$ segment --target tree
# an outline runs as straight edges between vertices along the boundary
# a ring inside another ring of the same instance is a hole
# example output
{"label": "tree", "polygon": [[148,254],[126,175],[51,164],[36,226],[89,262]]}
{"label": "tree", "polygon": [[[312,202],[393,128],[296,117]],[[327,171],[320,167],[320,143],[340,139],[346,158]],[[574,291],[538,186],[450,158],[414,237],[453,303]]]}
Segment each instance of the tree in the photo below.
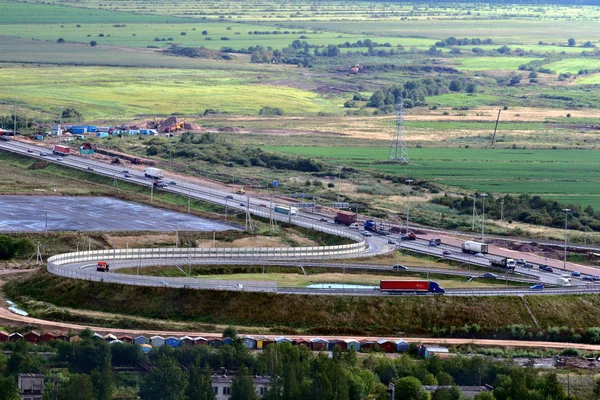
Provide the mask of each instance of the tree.
{"label": "tree", "polygon": [[20,398],[18,391],[18,387],[16,382],[14,378],[9,376],[10,377],[4,377],[0,375],[0,400],[19,400]]}
{"label": "tree", "polygon": [[576,40],[573,38],[569,38],[568,41],[568,46],[570,47],[574,47],[576,44]]}
{"label": "tree", "polygon": [[516,85],[520,83],[521,79],[522,78],[518,75],[515,75],[511,77],[510,81],[510,85]]}
{"label": "tree", "polygon": [[81,374],[71,375],[68,381],[62,383],[58,389],[58,399],[63,400],[95,400],[93,392],[93,385],[89,375]]}
{"label": "tree", "polygon": [[230,400],[256,400],[258,399],[252,378],[247,369],[243,364],[239,369],[235,377],[232,382],[231,393]]}
{"label": "tree", "polygon": [[545,400],[562,400],[566,398],[566,394],[564,389],[560,383],[558,382],[556,373],[549,373],[545,378],[540,385],[541,392]]}
{"label": "tree", "polygon": [[207,36],[205,35],[209,35],[208,34],[207,30],[203,30],[202,33],[202,35]]}
{"label": "tree", "polygon": [[474,83],[471,82],[467,84],[465,90],[468,93],[476,93],[477,91],[477,85]]}
{"label": "tree", "polygon": [[476,395],[473,400],[496,400],[492,392],[486,391],[487,392],[482,392]]}
{"label": "tree", "polygon": [[188,383],[186,391],[187,400],[215,400],[215,394],[212,386],[211,369],[207,364],[202,370],[199,356],[189,370]]}
{"label": "tree", "polygon": [[463,85],[461,80],[455,79],[453,79],[450,84],[448,89],[454,92],[458,92],[462,90],[463,89]]}
{"label": "tree", "polygon": [[185,395],[184,393],[186,384],[183,373],[174,359],[163,356],[158,360],[156,368],[149,374],[145,378],[139,394],[142,400],[185,400]]}
{"label": "tree", "polygon": [[97,46],[97,42],[95,41],[91,41],[90,44],[91,47],[93,47]]}
{"label": "tree", "polygon": [[62,38],[59,38],[57,41],[57,43],[63,43],[66,41]]}
{"label": "tree", "polygon": [[114,390],[114,380],[111,367],[111,364],[107,362],[102,368],[98,369],[94,369],[91,373],[91,377],[93,388],[93,392],[96,400],[111,400]]}
{"label": "tree", "polygon": [[395,396],[394,400],[429,400],[429,394],[424,390],[420,381],[416,377],[408,376],[400,379],[396,381],[395,386]]}
{"label": "tree", "polygon": [[461,400],[461,391],[457,386],[453,386],[449,388],[440,388],[435,391],[432,397],[432,400]]}
{"label": "tree", "polygon": [[234,326],[229,326],[223,330],[223,338],[229,337],[229,338],[233,339],[237,338],[238,335],[237,330]]}
{"label": "tree", "polygon": [[531,71],[529,74],[529,78],[536,79],[534,78],[538,78],[538,73],[535,71]]}

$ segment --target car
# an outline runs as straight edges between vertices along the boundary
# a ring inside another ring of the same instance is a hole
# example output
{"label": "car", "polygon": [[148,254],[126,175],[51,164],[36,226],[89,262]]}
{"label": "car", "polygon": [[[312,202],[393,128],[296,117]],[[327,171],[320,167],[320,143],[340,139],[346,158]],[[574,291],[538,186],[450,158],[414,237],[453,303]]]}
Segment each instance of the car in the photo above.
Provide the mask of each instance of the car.
{"label": "car", "polygon": [[127,174],[130,172],[127,170],[123,170],[122,172],[123,174]]}
{"label": "car", "polygon": [[259,207],[267,207],[267,205],[263,203],[261,203],[260,202]]}
{"label": "car", "polygon": [[125,172],[124,177],[127,177],[128,178],[132,176],[128,173],[126,173]]}
{"label": "car", "polygon": [[94,171],[94,168],[90,166],[89,167],[88,165],[87,170],[92,171]]}
{"label": "car", "polygon": [[170,183],[168,184],[173,185],[177,185],[176,181],[172,181],[174,180],[168,182]]}
{"label": "car", "polygon": [[576,277],[580,277],[581,275],[582,274],[578,271],[572,271],[571,274],[571,276]]}
{"label": "car", "polygon": [[524,268],[533,268],[533,264],[526,262],[525,263],[521,265]]}
{"label": "car", "polygon": [[517,265],[523,265],[527,263],[527,261],[523,258],[521,258],[516,261]]}
{"label": "car", "polygon": [[451,255],[452,253],[452,252],[448,250],[444,250],[443,253],[443,255]]}
{"label": "car", "polygon": [[490,272],[485,272],[483,276],[485,278],[496,279],[499,277],[495,274]]}
{"label": "car", "polygon": [[243,201],[242,203],[241,201],[240,206],[245,207],[246,205]]}
{"label": "car", "polygon": [[238,283],[234,285],[234,288],[239,290],[243,290],[243,285],[244,284]]}
{"label": "car", "polygon": [[27,149],[28,154],[29,153],[33,153],[35,151],[32,149]]}
{"label": "car", "polygon": [[[552,273],[553,271],[553,270],[550,266],[546,265],[540,265],[539,268],[541,270]],[[526,262],[525,267],[527,267],[528,262],[527,264]]]}
{"label": "car", "polygon": [[231,195],[227,195],[226,194],[225,199],[233,199],[233,196]]}
{"label": "car", "polygon": [[480,253],[475,253],[474,256],[480,257],[484,257],[484,254],[479,252]]}
{"label": "car", "polygon": [[582,277],[582,280],[587,281],[594,281],[594,277],[592,276],[586,275]]}
{"label": "car", "polygon": [[167,286],[170,284],[167,282],[163,281],[159,281],[158,284]]}
{"label": "car", "polygon": [[370,237],[373,235],[370,232],[366,231],[360,231],[359,233],[365,237]]}
{"label": "car", "polygon": [[533,290],[543,290],[544,288],[543,284],[537,284],[532,286],[528,289]]}
{"label": "car", "polygon": [[408,266],[407,268],[406,266],[399,264],[393,266],[393,270],[397,271],[401,270],[406,271],[408,270]]}
{"label": "car", "polygon": [[39,155],[42,156],[47,156],[47,153],[43,152],[40,152]]}
{"label": "car", "polygon": [[401,236],[401,240],[406,241],[407,241],[411,240],[410,236],[406,235],[402,235],[404,236]]}
{"label": "car", "polygon": [[320,218],[320,222],[328,222],[327,218]]}
{"label": "car", "polygon": [[57,157],[56,160],[58,161],[62,161],[63,159],[63,157]]}
{"label": "car", "polygon": [[388,244],[395,245],[397,244],[397,241],[392,239],[389,239],[388,242]]}

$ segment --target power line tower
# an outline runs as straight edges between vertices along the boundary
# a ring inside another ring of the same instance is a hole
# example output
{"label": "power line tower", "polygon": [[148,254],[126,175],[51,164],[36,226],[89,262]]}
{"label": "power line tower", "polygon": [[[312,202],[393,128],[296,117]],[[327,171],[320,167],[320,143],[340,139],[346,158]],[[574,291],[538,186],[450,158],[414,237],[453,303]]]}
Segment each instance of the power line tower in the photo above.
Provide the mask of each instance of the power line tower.
{"label": "power line tower", "polygon": [[396,124],[395,133],[391,145],[389,155],[389,160],[403,164],[408,164],[409,160],[405,141],[403,124],[404,120],[404,109],[403,100],[404,99],[400,98],[396,105],[397,110],[396,119]]}

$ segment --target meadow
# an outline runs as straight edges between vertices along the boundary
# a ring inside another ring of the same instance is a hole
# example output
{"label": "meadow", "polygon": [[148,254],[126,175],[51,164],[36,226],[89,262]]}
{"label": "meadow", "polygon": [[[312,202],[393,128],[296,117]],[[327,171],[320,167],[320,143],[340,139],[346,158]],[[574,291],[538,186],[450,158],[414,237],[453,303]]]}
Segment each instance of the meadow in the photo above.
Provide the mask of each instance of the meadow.
{"label": "meadow", "polygon": [[559,73],[564,73],[568,72],[573,74],[577,74],[581,69],[600,69],[600,59],[580,58],[571,58],[547,64],[543,66]]}
{"label": "meadow", "polygon": [[526,64],[532,61],[540,60],[540,58],[526,57],[474,57],[468,58],[457,59],[456,62],[460,65],[457,67],[459,70],[474,71],[497,70],[517,70],[520,65]]}

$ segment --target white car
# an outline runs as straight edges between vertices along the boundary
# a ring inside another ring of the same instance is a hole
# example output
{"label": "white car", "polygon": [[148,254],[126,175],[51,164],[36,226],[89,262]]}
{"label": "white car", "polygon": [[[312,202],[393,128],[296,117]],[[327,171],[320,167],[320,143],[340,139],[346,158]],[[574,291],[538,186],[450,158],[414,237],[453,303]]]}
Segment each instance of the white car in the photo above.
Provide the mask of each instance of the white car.
{"label": "white car", "polygon": [[360,231],[361,232],[359,233],[365,237],[370,237],[373,235],[370,232],[366,231]]}
{"label": "white car", "polygon": [[61,161],[64,159],[61,157],[57,157],[56,161],[57,159],[57,161]]}
{"label": "white car", "polygon": [[243,285],[239,283],[237,284],[236,285],[235,283],[234,288],[239,290],[243,290]]}

